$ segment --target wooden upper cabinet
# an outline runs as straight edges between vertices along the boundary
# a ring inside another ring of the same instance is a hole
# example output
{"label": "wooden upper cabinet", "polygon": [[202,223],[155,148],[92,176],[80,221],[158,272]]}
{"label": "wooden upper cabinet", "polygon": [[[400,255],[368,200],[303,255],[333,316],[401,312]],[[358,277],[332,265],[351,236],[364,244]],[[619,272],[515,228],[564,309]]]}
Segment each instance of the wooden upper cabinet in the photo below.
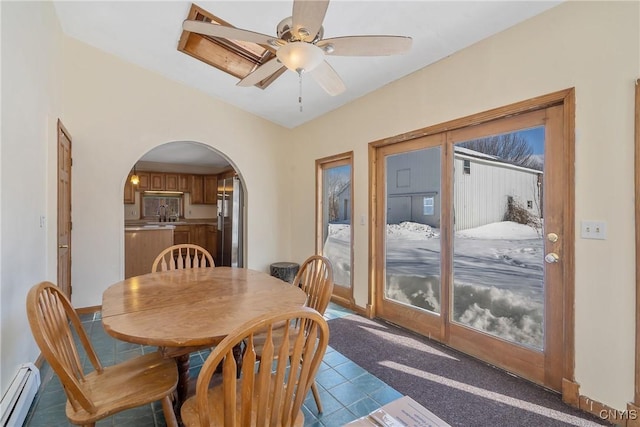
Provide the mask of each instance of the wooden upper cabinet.
{"label": "wooden upper cabinet", "polygon": [[179,191],[179,175],[177,174],[166,174],[164,178],[165,184],[164,189],[167,191]]}
{"label": "wooden upper cabinet", "polygon": [[138,191],[142,191],[149,190],[150,188],[150,174],[147,172],[136,172],[139,177],[139,184],[137,185],[137,189]]}
{"label": "wooden upper cabinet", "polygon": [[180,174],[179,176],[178,174],[178,191],[187,192],[187,193],[191,192],[191,175],[184,174]]}
{"label": "wooden upper cabinet", "polygon": [[151,174],[150,172],[150,190],[157,191],[161,191],[165,189],[165,174],[161,173],[156,173],[152,172]]}
{"label": "wooden upper cabinet", "polygon": [[[215,175],[210,176],[157,172],[150,172],[137,172],[140,181],[138,185],[125,188],[125,192],[130,191],[134,192],[138,191],[142,192],[147,191],[178,191],[186,193],[192,193],[191,198],[191,203],[198,204],[212,203],[215,204],[215,200],[217,180]],[[205,188],[209,192],[205,198]],[[206,184],[205,178],[209,178]],[[125,194],[125,199],[128,200]]]}
{"label": "wooden upper cabinet", "polygon": [[135,202],[135,187],[131,182],[131,175],[129,175],[125,183],[124,188],[124,203],[127,204],[134,204]]}
{"label": "wooden upper cabinet", "polygon": [[191,181],[192,185],[191,192],[191,204],[204,204],[204,180],[202,175],[192,175],[192,179]]}
{"label": "wooden upper cabinet", "polygon": [[217,204],[217,175],[205,175],[204,178],[204,204]]}

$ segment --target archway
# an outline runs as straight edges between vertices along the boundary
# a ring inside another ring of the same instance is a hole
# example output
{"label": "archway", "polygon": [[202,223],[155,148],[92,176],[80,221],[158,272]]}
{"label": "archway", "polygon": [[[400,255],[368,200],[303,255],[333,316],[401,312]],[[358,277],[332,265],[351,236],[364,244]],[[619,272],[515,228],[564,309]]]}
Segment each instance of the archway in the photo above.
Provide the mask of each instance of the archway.
{"label": "archway", "polygon": [[[243,267],[246,263],[246,210],[247,194],[244,179],[231,159],[211,146],[194,141],[175,141],[159,145],[148,151],[133,164],[124,184],[123,195],[125,242],[124,252],[125,278],[150,272],[151,264],[157,253],[171,244],[188,243],[198,244],[208,250],[214,258],[216,265],[223,265]],[[137,175],[137,184],[132,183],[131,177]]]}

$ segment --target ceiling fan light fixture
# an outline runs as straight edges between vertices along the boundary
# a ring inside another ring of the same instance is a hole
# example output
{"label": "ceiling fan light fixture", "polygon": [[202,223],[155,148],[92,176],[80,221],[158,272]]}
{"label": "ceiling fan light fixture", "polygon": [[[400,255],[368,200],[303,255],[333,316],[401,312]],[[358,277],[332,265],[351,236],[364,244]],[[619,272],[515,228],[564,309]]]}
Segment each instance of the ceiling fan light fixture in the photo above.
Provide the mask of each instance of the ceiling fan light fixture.
{"label": "ceiling fan light fixture", "polygon": [[291,42],[281,47],[277,50],[276,54],[281,63],[285,65],[290,70],[298,72],[310,72],[324,61],[324,51],[313,43],[299,42]]}

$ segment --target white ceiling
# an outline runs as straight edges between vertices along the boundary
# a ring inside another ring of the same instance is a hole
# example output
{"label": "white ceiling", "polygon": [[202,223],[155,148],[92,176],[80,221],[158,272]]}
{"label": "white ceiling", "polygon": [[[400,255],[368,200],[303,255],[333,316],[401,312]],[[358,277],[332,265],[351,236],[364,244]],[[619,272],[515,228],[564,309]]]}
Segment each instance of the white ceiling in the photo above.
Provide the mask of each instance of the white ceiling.
{"label": "white ceiling", "polygon": [[144,154],[136,164],[139,170],[169,172],[188,173],[217,174],[230,166],[226,158],[206,145],[194,142],[183,141],[166,143],[157,147]]}
{"label": "white ceiling", "polygon": [[[181,26],[192,3],[184,1],[53,1],[63,30],[69,36],[176,81],[181,82],[246,111],[288,128],[293,128],[346,104],[389,83],[450,55],[455,52],[557,5],[562,0],[504,1],[435,1],[331,0],[324,21],[324,38],[353,35],[400,35],[413,37],[412,49],[404,55],[381,57],[347,57],[327,56],[327,60],[345,82],[347,90],[336,97],[328,96],[310,77],[302,80],[303,112],[299,111],[298,97],[299,85],[297,74],[288,70],[266,89],[236,87],[238,79],[178,51],[177,46],[182,31]],[[277,23],[291,15],[292,1],[234,1],[196,1],[201,7],[237,27],[275,36]]]}

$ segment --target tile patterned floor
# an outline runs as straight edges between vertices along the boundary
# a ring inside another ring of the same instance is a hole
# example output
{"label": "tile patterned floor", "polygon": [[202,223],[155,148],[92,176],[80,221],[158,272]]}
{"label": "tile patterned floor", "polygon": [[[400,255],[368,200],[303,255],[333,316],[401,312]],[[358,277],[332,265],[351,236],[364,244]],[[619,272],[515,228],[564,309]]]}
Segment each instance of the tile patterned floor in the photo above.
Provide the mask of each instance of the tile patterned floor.
{"label": "tile patterned floor", "polygon": [[[376,408],[398,398],[401,394],[329,346],[316,378],[324,410],[322,414],[318,414],[311,392],[305,401],[303,409],[305,416],[305,427],[336,427],[367,414]],[[41,385],[28,414],[24,427],[34,427],[71,426],[65,415],[66,398],[60,382],[46,362],[41,369]],[[83,323],[101,361],[106,366],[125,360],[133,355],[137,355],[156,350],[155,348],[122,342],[109,337],[103,330],[99,313],[81,316]],[[97,423],[97,427],[161,427],[166,426],[160,403],[156,403],[122,412]],[[208,354],[208,350],[190,355],[190,373],[195,379]],[[328,320],[352,313],[332,303],[324,315]]]}

